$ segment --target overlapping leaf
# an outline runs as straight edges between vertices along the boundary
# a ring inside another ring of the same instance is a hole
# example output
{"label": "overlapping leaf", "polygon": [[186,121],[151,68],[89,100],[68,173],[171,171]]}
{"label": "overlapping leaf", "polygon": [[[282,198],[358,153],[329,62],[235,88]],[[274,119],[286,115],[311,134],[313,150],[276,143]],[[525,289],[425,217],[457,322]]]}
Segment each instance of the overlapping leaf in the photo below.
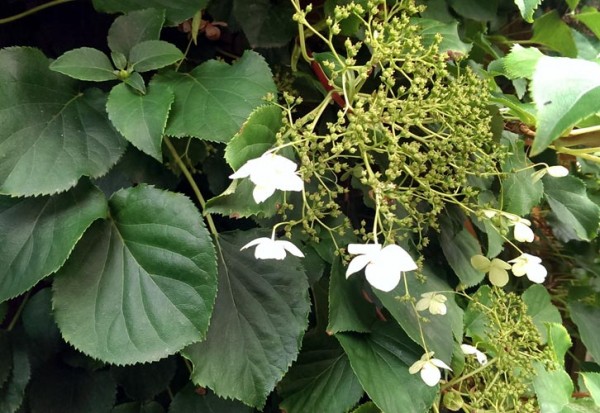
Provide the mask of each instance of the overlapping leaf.
{"label": "overlapping leaf", "polygon": [[165,17],[164,9],[145,9],[143,10],[133,11],[115,19],[108,32],[108,45],[113,52],[122,53],[125,57],[129,57],[129,52],[134,45],[149,40],[158,40]]}
{"label": "overlapping leaf", "polygon": [[170,85],[175,93],[175,99],[166,132],[170,136],[191,136],[211,141],[227,142],[235,135],[252,111],[264,102],[263,98],[269,93],[277,93],[269,67],[261,56],[254,52],[248,50],[239,60],[232,65],[214,60],[207,61],[188,73],[171,72],[157,76],[157,81]]}
{"label": "overlapping leaf", "polygon": [[267,260],[256,260],[251,250],[240,251],[241,247],[251,240],[264,235],[255,231],[220,234],[219,239],[221,258],[219,265],[219,291],[211,324],[206,340],[188,347],[183,354],[194,364],[192,378],[195,384],[212,388],[218,396],[238,399],[249,405],[260,407],[264,405],[266,398],[296,358],[308,319],[309,303],[306,276],[296,260],[289,256],[283,261]]}
{"label": "overlapping leaf", "polygon": [[60,268],[66,260],[77,242],[94,220],[105,217],[107,213],[107,204],[103,193],[86,181],[64,194],[32,198],[13,198],[6,196],[0,196],[0,269],[0,302],[26,291],[42,279]]}
{"label": "overlapping leaf", "polygon": [[207,330],[216,292],[216,260],[214,248],[199,213],[190,200],[183,196],[143,185],[117,192],[110,200],[110,220],[95,223],[86,233],[63,268],[58,273],[54,285],[54,306],[56,319],[64,338],[78,349],[96,358],[116,364],[128,364],[158,360],[179,351],[185,346],[203,338]]}
{"label": "overlapping leaf", "polygon": [[22,196],[57,193],[74,187],[81,176],[97,177],[105,174],[124,152],[126,143],[111,125],[105,113],[105,95],[98,90],[88,90],[82,93],[74,81],[48,69],[49,61],[40,51],[27,48],[8,48],[0,51],[0,150],[3,157],[0,163],[0,193]]}
{"label": "overlapping leaf", "polygon": [[191,17],[198,11],[206,7],[208,0],[180,0],[176,1],[158,0],[93,0],[93,4],[96,10],[109,13],[126,12],[149,8],[164,9],[168,20],[173,23],[178,23]]}

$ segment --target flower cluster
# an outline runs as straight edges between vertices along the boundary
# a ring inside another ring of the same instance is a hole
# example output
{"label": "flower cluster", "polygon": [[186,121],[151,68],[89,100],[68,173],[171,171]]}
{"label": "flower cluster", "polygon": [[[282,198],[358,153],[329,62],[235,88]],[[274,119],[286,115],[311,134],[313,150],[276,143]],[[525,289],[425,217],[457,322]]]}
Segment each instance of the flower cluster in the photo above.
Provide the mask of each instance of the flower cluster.
{"label": "flower cluster", "polygon": [[536,283],[544,283],[547,274],[547,270],[541,263],[541,258],[523,252],[520,256],[506,262],[497,258],[489,259],[482,255],[476,255],[471,258],[471,265],[476,269],[488,274],[490,282],[496,286],[502,287],[508,283],[509,278],[507,270],[512,269],[513,274],[518,277],[526,275],[529,280]]}

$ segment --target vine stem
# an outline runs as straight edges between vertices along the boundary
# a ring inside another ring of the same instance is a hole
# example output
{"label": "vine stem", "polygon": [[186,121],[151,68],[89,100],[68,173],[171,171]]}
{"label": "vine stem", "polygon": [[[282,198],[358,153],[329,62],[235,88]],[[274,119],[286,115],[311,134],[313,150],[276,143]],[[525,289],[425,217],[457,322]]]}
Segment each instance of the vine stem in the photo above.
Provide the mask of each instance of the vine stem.
{"label": "vine stem", "polygon": [[177,152],[176,148],[173,145],[169,138],[165,136],[163,139],[172,156],[186,178],[192,189],[195,195],[201,206],[203,215],[205,218],[209,227],[210,231],[217,240],[218,234],[216,227],[212,218],[210,214],[205,213],[206,206],[206,202],[191,173]]}
{"label": "vine stem", "polygon": [[21,302],[14,315],[11,321],[6,330],[6,331],[10,332],[15,326],[20,317],[21,314],[24,308],[26,303],[27,303],[31,293],[31,290],[29,290]]}
{"label": "vine stem", "polygon": [[35,7],[18,14],[4,18],[0,19],[0,24],[4,24],[12,22],[36,13],[47,8],[48,8],[65,3],[71,2],[76,0],[54,0],[49,2]]}

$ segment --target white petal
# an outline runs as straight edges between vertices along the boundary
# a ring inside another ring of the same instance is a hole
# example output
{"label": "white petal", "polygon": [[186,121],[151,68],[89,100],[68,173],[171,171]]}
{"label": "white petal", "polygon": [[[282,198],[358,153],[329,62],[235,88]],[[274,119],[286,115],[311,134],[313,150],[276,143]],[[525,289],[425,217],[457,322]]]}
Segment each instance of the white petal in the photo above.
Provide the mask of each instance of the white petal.
{"label": "white petal", "polygon": [[280,178],[274,181],[274,186],[278,189],[284,191],[302,191],[304,187],[304,183],[301,178],[297,175],[293,173],[290,174],[282,175],[281,174]]}
{"label": "white petal", "polygon": [[507,270],[502,269],[494,267],[490,269],[489,274],[489,279],[492,284],[496,286],[501,287],[505,286],[508,282],[509,279]]}
{"label": "white petal", "polygon": [[347,248],[349,254],[363,254],[372,255],[378,253],[382,248],[380,244],[349,244]]}
{"label": "white petal", "polygon": [[489,268],[495,268],[507,270],[511,268],[511,265],[501,259],[495,258],[491,260],[491,267]]}
{"label": "white petal", "polygon": [[274,187],[270,187],[257,185],[254,189],[253,192],[253,197],[256,203],[261,203],[263,202],[271,196],[275,192],[275,188]]}
{"label": "white petal", "polygon": [[535,264],[527,267],[527,276],[530,281],[537,283],[543,283],[545,280],[547,273],[547,271],[543,265],[539,264]]}
{"label": "white petal", "polygon": [[514,238],[521,242],[534,242],[534,234],[530,227],[521,222],[517,222],[514,227]]}
{"label": "white petal", "polygon": [[391,291],[399,284],[401,277],[401,270],[392,268],[386,265],[381,265],[372,263],[366,266],[365,274],[367,281],[375,288],[385,292]]}
{"label": "white petal", "polygon": [[441,372],[436,366],[431,363],[426,363],[421,370],[421,378],[428,386],[432,387],[436,386],[439,382],[441,378]]}
{"label": "white petal", "polygon": [[412,271],[418,268],[415,262],[409,254],[401,247],[395,244],[391,244],[383,248],[377,258],[377,264],[393,267],[401,271]]}
{"label": "white petal", "polygon": [[487,258],[482,255],[477,254],[471,257],[470,261],[472,266],[477,270],[479,271],[488,272],[490,269],[491,261]]}
{"label": "white petal", "polygon": [[279,244],[286,250],[292,254],[293,255],[299,257],[304,257],[304,255],[300,249],[298,248],[292,243],[288,241],[282,240],[278,240],[280,241],[275,241]]}
{"label": "white petal", "polygon": [[461,344],[461,346],[460,346],[463,353],[467,355],[471,355],[476,354],[477,350],[478,351],[474,346],[466,344]]}
{"label": "white petal", "polygon": [[262,243],[266,241],[266,242],[270,242],[271,240],[270,238],[262,237],[260,238],[258,238],[251,241],[239,249],[242,250],[246,249],[248,248]]}
{"label": "white petal", "polygon": [[528,264],[539,264],[542,262],[541,258],[538,257],[530,254],[524,253],[521,256],[522,259],[525,259]]}
{"label": "white petal", "polygon": [[269,168],[279,173],[293,173],[297,168],[297,164],[289,159],[279,155],[271,153],[267,153],[263,155],[263,159],[267,161],[266,163]]}
{"label": "white petal", "polygon": [[237,179],[246,177],[250,176],[250,175],[255,167],[256,167],[258,159],[252,159],[247,162],[241,167],[233,174],[228,177],[231,179]]}
{"label": "white petal", "polygon": [[568,175],[570,171],[566,168],[562,166],[558,165],[555,166],[551,166],[547,168],[547,171],[550,176],[555,177],[563,177]]}
{"label": "white petal", "polygon": [[434,358],[430,360],[431,363],[440,368],[443,368],[452,371],[452,370],[446,363],[439,359],[435,358]]}
{"label": "white petal", "polygon": [[478,352],[475,354],[478,361],[481,365],[483,365],[487,364],[487,355],[480,351],[476,351]]}
{"label": "white petal", "polygon": [[513,274],[518,277],[525,275],[527,268],[527,261],[525,260],[518,260],[513,264],[512,269]]}
{"label": "white petal", "polygon": [[255,257],[258,259],[270,259],[283,260],[286,255],[284,248],[276,241],[269,239],[269,242],[264,242],[258,245],[255,251]]}
{"label": "white petal", "polygon": [[429,310],[431,314],[438,315],[445,315],[447,312],[447,308],[445,304],[434,300],[429,307]]}
{"label": "white petal", "polygon": [[491,219],[492,218],[497,215],[496,211],[485,209],[487,210],[483,210],[483,213],[486,217]]}
{"label": "white petal", "polygon": [[431,300],[430,298],[422,298],[416,303],[415,308],[418,311],[423,311],[429,308],[429,307]]}
{"label": "white petal", "polygon": [[354,257],[349,264],[349,265],[346,272],[346,278],[347,278],[351,275],[362,270],[370,261],[370,259],[368,255],[361,255]]}
{"label": "white petal", "polygon": [[418,372],[422,369],[426,362],[427,361],[425,361],[421,359],[412,364],[409,368],[409,372],[410,374],[414,374]]}

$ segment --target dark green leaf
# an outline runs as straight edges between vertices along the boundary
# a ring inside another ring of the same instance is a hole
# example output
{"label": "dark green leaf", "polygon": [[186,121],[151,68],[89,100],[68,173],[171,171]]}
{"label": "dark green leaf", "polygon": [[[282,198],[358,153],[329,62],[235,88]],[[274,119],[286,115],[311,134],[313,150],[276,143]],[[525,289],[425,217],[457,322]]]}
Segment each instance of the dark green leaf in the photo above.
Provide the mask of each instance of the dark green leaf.
{"label": "dark green leaf", "polygon": [[560,366],[564,368],[565,356],[568,350],[572,345],[571,339],[569,333],[562,324],[552,323],[546,323],[547,331],[547,344],[554,354]]}
{"label": "dark green leaf", "polygon": [[567,176],[562,178],[544,177],[545,196],[547,201],[558,220],[565,226],[575,232],[578,239],[588,241],[596,237],[598,229],[600,217],[600,208],[587,196],[585,184],[578,178],[571,176]]}
{"label": "dark green leaf", "polygon": [[356,276],[346,279],[345,274],[345,267],[343,266],[339,257],[335,257],[331,269],[329,292],[329,322],[327,328],[328,333],[334,333],[351,331],[354,332],[370,332],[370,327],[375,317],[374,305],[366,301],[361,292],[363,288],[363,279]]}
{"label": "dark green leaf", "polygon": [[135,90],[142,94],[146,94],[146,87],[145,82],[142,76],[137,72],[132,72],[129,76],[124,79],[123,78],[123,82]]}
{"label": "dark green leaf", "polygon": [[111,411],[111,413],[164,413],[165,411],[163,407],[158,403],[154,401],[144,403],[142,402],[133,402],[121,404],[114,407]]}
{"label": "dark green leaf", "polygon": [[10,376],[12,368],[12,352],[11,345],[8,333],[2,331],[0,334],[0,388],[2,388],[6,383]]}
{"label": "dark green leaf", "polygon": [[576,325],[579,331],[581,340],[585,346],[587,350],[595,360],[600,360],[600,331],[598,328],[598,321],[600,318],[600,308],[595,306],[586,305],[580,302],[575,301],[568,303],[568,308],[571,318]]}
{"label": "dark green leaf", "polygon": [[122,16],[117,17],[111,26],[108,32],[108,45],[112,51],[121,53],[127,58],[132,47],[139,43],[149,40],[158,40],[165,18],[165,13],[164,9],[145,9],[143,10],[133,11]]}
{"label": "dark green leaf", "polygon": [[145,9],[149,8],[164,9],[168,20],[172,23],[177,24],[193,16],[198,11],[203,9],[207,6],[208,0],[179,0],[175,1],[155,0],[93,0],[93,4],[96,10],[109,13],[128,12],[135,10]]}
{"label": "dark green leaf", "polygon": [[[428,349],[435,352],[435,357],[444,361],[449,364],[451,360],[454,338],[462,340],[462,311],[455,302],[454,295],[447,294],[447,315],[432,315],[428,313],[418,314],[427,318],[429,322],[421,322],[420,328],[417,314],[411,302],[401,298],[405,295],[404,283],[402,281],[399,286],[388,294],[374,289],[375,294],[404,330],[416,343],[422,344],[421,333],[427,344]],[[431,292],[447,291],[451,288],[443,281],[429,268],[425,267],[422,272],[426,275],[426,281],[422,282],[415,277],[413,273],[404,274],[408,284],[410,295],[416,299],[420,299],[422,293]]]}
{"label": "dark green leaf", "polygon": [[251,413],[255,411],[250,407],[246,406],[239,402],[220,398],[210,391],[196,392],[193,385],[189,384],[178,392],[174,398],[169,408],[169,413]]}
{"label": "dark green leaf", "polygon": [[118,385],[122,387],[125,392],[131,399],[138,400],[149,400],[159,393],[165,390],[169,385],[175,374],[176,366],[176,361],[174,357],[170,357],[153,363],[145,364],[137,364],[130,366],[115,366],[111,368],[111,373]]}
{"label": "dark green leaf", "polygon": [[54,284],[54,306],[56,319],[64,338],[75,347],[96,358],[116,364],[127,364],[155,361],[177,352],[187,345],[205,337],[216,293],[216,260],[214,248],[196,207],[184,196],[143,185],[119,191],[109,201],[111,220],[96,223],[88,230],[67,262],[57,275]]}
{"label": "dark green leaf", "polygon": [[269,67],[261,56],[251,51],[246,51],[242,57],[232,65],[214,60],[206,61],[188,74],[171,72],[157,77],[158,81],[171,85],[175,94],[175,100],[167,127],[167,134],[173,136],[191,136],[211,141],[227,142],[237,133],[252,111],[264,102],[263,98],[269,93],[277,93]]}
{"label": "dark green leaf", "polygon": [[557,10],[553,10],[536,19],[533,25],[533,35],[531,41],[542,45],[559,52],[564,56],[569,57],[576,57],[577,51],[574,40],[569,27],[562,19]]}
{"label": "dark green leaf", "polygon": [[76,79],[88,81],[95,81],[99,82],[103,81],[116,80],[117,76],[114,72],[114,68],[109,59],[104,53],[96,49],[86,47],[71,50],[62,55],[50,64],[50,69]]}
{"label": "dark green leaf", "polygon": [[348,356],[352,367],[363,387],[373,402],[382,410],[388,412],[400,412],[423,413],[428,412],[438,389],[430,387],[423,382],[418,374],[413,375],[408,372],[408,367],[421,357],[421,351],[404,333],[396,323],[375,323],[370,334],[352,333],[341,333],[336,335]]}
{"label": "dark green leaf", "polygon": [[600,38],[600,13],[597,8],[588,6],[586,6],[578,13],[572,16],[577,20],[583,23],[589,29],[593,32],[596,37]]}
{"label": "dark green leaf", "polygon": [[[486,274],[477,270],[472,266],[470,261],[472,256],[481,254],[481,247],[477,239],[463,226],[457,226],[446,216],[441,217],[440,243],[443,253],[451,267],[464,287],[471,287],[481,282]],[[464,220],[469,220],[465,216]]]}
{"label": "dark green leaf", "polygon": [[13,413],[17,411],[23,402],[25,391],[30,379],[31,367],[25,348],[25,344],[19,339],[11,341],[12,352],[7,356],[12,359],[11,362],[12,367],[8,379],[0,388],[0,412],[7,413]]}
{"label": "dark green leaf", "polygon": [[32,358],[43,361],[60,350],[63,343],[61,336],[52,313],[51,288],[44,288],[31,297],[27,302],[22,314],[22,322],[26,335],[30,339],[29,344],[31,349],[30,354]]}
{"label": "dark green leaf", "polygon": [[260,407],[264,405],[267,397],[295,359],[308,321],[309,302],[306,276],[295,258],[288,256],[283,262],[272,260],[257,260],[251,250],[240,251],[241,247],[254,239],[264,235],[256,231],[225,233],[218,236],[222,259],[219,262],[219,291],[209,331],[206,340],[188,347],[183,354],[192,361],[194,367],[192,378],[194,383],[211,388],[220,396],[238,399],[249,405]]}
{"label": "dark green leaf", "polygon": [[13,198],[6,196],[0,196],[0,246],[0,269],[0,301],[17,296],[32,287],[39,281],[60,268],[64,263],[80,238],[92,222],[107,215],[107,202],[102,192],[85,180],[75,188],[63,194],[32,198]]}
{"label": "dark green leaf", "polygon": [[129,58],[129,62],[135,71],[140,72],[144,72],[161,68],[175,63],[184,57],[183,53],[174,45],[165,41],[155,40],[147,40],[133,46],[130,51]]}
{"label": "dark green leaf", "polygon": [[536,127],[537,131],[532,147],[532,155],[538,154],[548,147],[551,143],[567,132],[579,122],[600,111],[600,65],[586,60],[543,56],[538,62],[532,82],[532,96],[538,112]]}
{"label": "dark green leaf", "polygon": [[124,152],[126,143],[110,124],[105,112],[105,96],[96,89],[81,93],[77,83],[66,77],[48,69],[48,59],[35,49],[23,48],[9,48],[0,51],[0,140],[0,153],[4,155],[0,167],[0,193],[23,196],[57,193],[75,186],[81,175],[96,177],[105,174]]}
{"label": "dark green leaf", "polygon": [[263,218],[273,217],[277,212],[278,206],[283,200],[283,193],[277,190],[275,194],[265,201],[259,204],[255,202],[252,195],[255,185],[248,179],[234,180],[227,189],[219,195],[207,201],[205,213],[215,213],[234,218],[238,218],[249,217],[254,215]]}
{"label": "dark green leaf", "polygon": [[348,358],[336,339],[321,332],[314,331],[305,336],[300,355],[278,387],[281,396],[283,400],[280,406],[286,413],[303,413],[308,412],[331,413],[346,412],[357,403],[363,394],[363,390],[350,365]]}
{"label": "dark green leaf", "polygon": [[474,20],[483,22],[495,19],[496,17],[498,6],[498,0],[478,1],[480,0],[449,0],[448,2],[453,9],[461,16]]}
{"label": "dark green leaf", "polygon": [[280,2],[275,2],[268,0],[255,0],[251,1],[243,0],[234,0],[233,11],[235,18],[241,26],[252,48],[268,48],[286,46],[296,33],[296,24],[292,21],[292,17],[294,10],[290,2],[286,1]]}
{"label": "dark green leaf", "polygon": [[166,85],[150,82],[146,95],[141,95],[133,91],[124,84],[116,85],[110,93],[107,103],[107,112],[112,123],[126,139],[139,149],[161,162],[162,158],[162,139],[171,105],[174,99],[173,93]]}
{"label": "dark green leaf", "polygon": [[352,413],[382,413],[382,411],[372,402],[368,402],[358,407],[358,408],[352,411]]}
{"label": "dark green leaf", "polygon": [[424,45],[428,46],[434,43],[437,35],[442,35],[442,40],[438,46],[440,52],[453,52],[451,53],[466,55],[470,52],[472,45],[461,40],[458,34],[458,22],[456,21],[445,23],[435,20],[420,18],[415,18],[414,21],[421,29],[422,40]]}
{"label": "dark green leaf", "polygon": [[555,323],[562,324],[562,319],[558,309],[552,304],[550,295],[546,289],[541,285],[536,284],[529,287],[522,295],[523,300],[527,306],[527,314],[532,317],[533,321],[537,328],[544,343],[547,341],[547,328],[546,323]]}
{"label": "dark green leaf", "polygon": [[538,205],[543,193],[543,185],[541,181],[534,182],[532,178],[533,169],[522,169],[528,166],[528,161],[525,153],[523,141],[519,139],[516,135],[505,133],[504,142],[509,148],[510,153],[507,157],[502,167],[503,171],[509,173],[508,177],[503,181],[502,188],[502,193],[505,211],[511,213],[521,216],[528,214],[534,206]]}
{"label": "dark green leaf", "polygon": [[116,393],[116,386],[109,373],[105,371],[91,372],[80,369],[73,369],[64,365],[54,364],[48,364],[36,372],[28,389],[28,400],[32,413],[108,413],[114,404]]}
{"label": "dark green leaf", "polygon": [[243,124],[242,129],[228,142],[225,152],[225,157],[229,165],[235,170],[239,169],[243,164],[252,159],[257,158],[273,147],[276,141],[276,134],[282,126],[281,114],[282,110],[278,106],[272,105],[259,107],[251,113],[247,121]]}

